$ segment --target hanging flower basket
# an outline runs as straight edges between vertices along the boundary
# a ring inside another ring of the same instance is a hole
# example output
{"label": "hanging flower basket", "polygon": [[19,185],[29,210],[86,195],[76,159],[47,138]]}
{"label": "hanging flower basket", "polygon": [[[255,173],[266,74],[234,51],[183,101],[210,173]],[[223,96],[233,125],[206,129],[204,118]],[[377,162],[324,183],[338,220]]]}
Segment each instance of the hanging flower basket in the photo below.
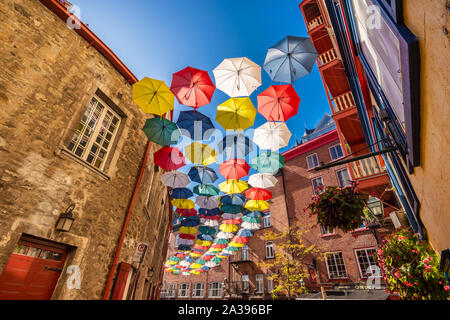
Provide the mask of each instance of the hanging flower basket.
{"label": "hanging flower basket", "polygon": [[320,194],[313,197],[313,201],[308,207],[313,215],[317,215],[317,224],[321,225],[326,228],[335,229],[339,229],[345,232],[348,232],[358,228],[363,224],[364,209],[369,196],[357,190],[355,182],[351,186],[342,188],[334,186],[329,186],[325,188],[321,186],[317,189]]}
{"label": "hanging flower basket", "polygon": [[445,276],[439,269],[439,262],[436,255],[426,242],[420,241],[419,237],[411,231],[401,228],[388,236],[384,239],[381,247],[377,251],[375,256],[379,265],[389,293],[396,294],[403,300],[445,300],[450,298],[450,293]]}

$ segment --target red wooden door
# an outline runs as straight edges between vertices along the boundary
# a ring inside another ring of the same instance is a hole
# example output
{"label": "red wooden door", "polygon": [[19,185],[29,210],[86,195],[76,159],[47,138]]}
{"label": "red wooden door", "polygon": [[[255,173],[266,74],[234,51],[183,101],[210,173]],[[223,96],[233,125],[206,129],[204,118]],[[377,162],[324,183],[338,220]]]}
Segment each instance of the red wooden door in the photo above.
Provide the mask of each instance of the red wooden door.
{"label": "red wooden door", "polygon": [[40,243],[38,244],[23,240],[20,240],[10,257],[0,277],[0,300],[47,300],[51,298],[67,255],[67,250],[61,246],[57,248]]}

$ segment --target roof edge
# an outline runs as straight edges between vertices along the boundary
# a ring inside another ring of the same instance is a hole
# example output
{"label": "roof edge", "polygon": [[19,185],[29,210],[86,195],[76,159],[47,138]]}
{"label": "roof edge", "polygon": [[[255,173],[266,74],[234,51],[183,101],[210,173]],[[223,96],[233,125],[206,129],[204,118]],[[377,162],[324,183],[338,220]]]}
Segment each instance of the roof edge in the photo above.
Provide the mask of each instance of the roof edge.
{"label": "roof edge", "polygon": [[328,132],[322,135],[302,144],[282,153],[282,156],[284,156],[286,161],[290,160],[308,152],[309,152],[329,143],[336,140],[339,140],[337,129]]}

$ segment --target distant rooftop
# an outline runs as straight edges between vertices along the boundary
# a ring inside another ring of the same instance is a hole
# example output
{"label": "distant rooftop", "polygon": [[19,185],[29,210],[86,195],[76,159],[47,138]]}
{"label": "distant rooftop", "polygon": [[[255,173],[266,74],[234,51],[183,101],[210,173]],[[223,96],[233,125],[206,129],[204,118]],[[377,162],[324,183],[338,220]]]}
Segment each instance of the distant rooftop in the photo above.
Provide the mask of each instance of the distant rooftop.
{"label": "distant rooftop", "polygon": [[301,144],[309,141],[313,139],[326,133],[336,129],[336,126],[333,119],[332,118],[328,113],[325,113],[325,114],[316,127],[316,128],[311,129],[305,128],[305,132],[301,140]]}

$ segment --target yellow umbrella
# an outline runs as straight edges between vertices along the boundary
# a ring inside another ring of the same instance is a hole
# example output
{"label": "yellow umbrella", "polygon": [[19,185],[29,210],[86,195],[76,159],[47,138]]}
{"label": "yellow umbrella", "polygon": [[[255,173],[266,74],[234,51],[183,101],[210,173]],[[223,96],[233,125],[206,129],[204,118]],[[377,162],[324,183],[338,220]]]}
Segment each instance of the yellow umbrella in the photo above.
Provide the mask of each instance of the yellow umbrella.
{"label": "yellow umbrella", "polygon": [[196,258],[202,255],[203,254],[193,252],[192,251],[189,255],[194,258]]}
{"label": "yellow umbrella", "polygon": [[200,272],[199,270],[191,270],[190,273],[193,274],[197,275],[201,273]]}
{"label": "yellow umbrella", "polygon": [[195,204],[192,200],[188,199],[172,199],[171,202],[172,205],[178,208],[183,209],[191,209],[195,208]]}
{"label": "yellow umbrella", "polygon": [[221,224],[219,227],[220,230],[224,232],[234,232],[238,231],[239,227],[237,225],[227,224]]}
{"label": "yellow umbrella", "polygon": [[250,200],[245,204],[245,208],[249,210],[250,211],[263,211],[268,209],[270,205],[269,204],[267,201],[257,200]]}
{"label": "yellow umbrella", "polygon": [[212,252],[220,252],[224,249],[220,248],[210,248],[209,251]]}
{"label": "yellow umbrella", "polygon": [[244,130],[252,126],[254,123],[257,111],[253,105],[249,97],[242,97],[238,98],[232,98],[223,103],[217,107],[216,121],[226,130]]}
{"label": "yellow umbrella", "polygon": [[248,184],[244,181],[232,179],[231,179],[219,184],[219,186],[220,190],[226,193],[231,194],[238,194],[248,189]]}
{"label": "yellow umbrella", "polygon": [[192,263],[190,266],[190,268],[195,269],[201,268],[203,266],[200,264],[196,263]]}
{"label": "yellow umbrella", "polygon": [[180,226],[179,232],[185,234],[195,234],[199,231],[196,228],[192,227],[186,227],[182,226],[181,228]]}
{"label": "yellow umbrella", "polygon": [[161,116],[167,112],[174,109],[174,95],[169,88],[163,81],[152,79],[146,77],[141,80],[133,85],[133,89],[132,98],[135,103],[141,108],[143,112],[155,114]]}
{"label": "yellow umbrella", "polygon": [[207,165],[216,162],[217,158],[217,154],[215,150],[209,146],[198,142],[194,142],[189,145],[185,147],[185,157],[189,159],[193,164],[197,164],[206,166]]}
{"label": "yellow umbrella", "polygon": [[244,247],[245,245],[244,243],[230,242],[228,245],[232,247]]}
{"label": "yellow umbrella", "polygon": [[199,240],[198,239],[195,243],[196,245],[201,246],[209,246],[213,243],[211,241]]}

